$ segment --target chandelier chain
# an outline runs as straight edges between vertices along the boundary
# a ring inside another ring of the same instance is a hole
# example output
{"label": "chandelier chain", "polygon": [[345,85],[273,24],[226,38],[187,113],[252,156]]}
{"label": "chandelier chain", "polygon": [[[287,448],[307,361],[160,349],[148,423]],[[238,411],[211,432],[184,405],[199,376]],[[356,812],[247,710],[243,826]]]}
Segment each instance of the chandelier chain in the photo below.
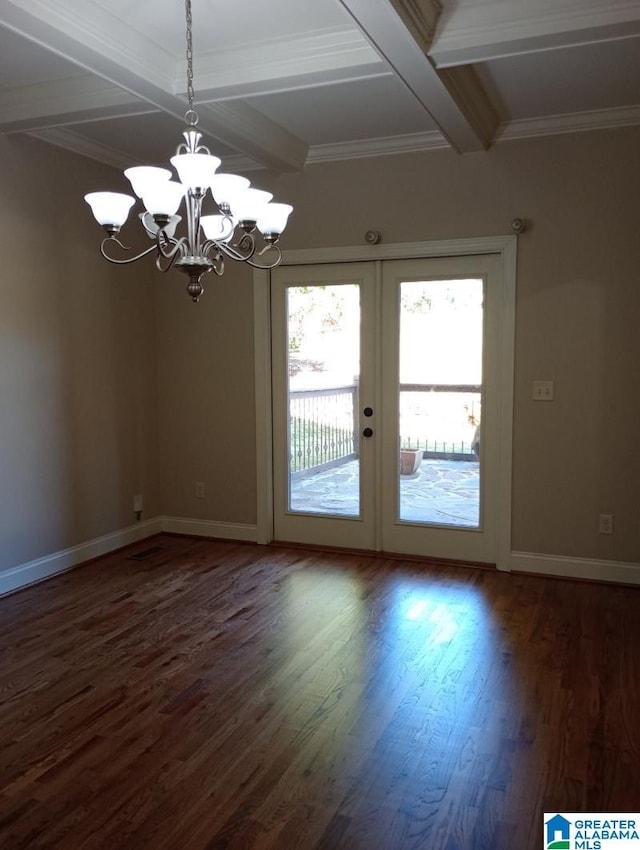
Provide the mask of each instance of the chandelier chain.
{"label": "chandelier chain", "polygon": [[192,19],[191,0],[185,0],[186,30],[186,48],[187,70],[187,84],[188,110],[185,116],[187,123],[193,125],[198,124],[198,117],[193,107],[194,101],[193,72],[193,54],[192,31]]}

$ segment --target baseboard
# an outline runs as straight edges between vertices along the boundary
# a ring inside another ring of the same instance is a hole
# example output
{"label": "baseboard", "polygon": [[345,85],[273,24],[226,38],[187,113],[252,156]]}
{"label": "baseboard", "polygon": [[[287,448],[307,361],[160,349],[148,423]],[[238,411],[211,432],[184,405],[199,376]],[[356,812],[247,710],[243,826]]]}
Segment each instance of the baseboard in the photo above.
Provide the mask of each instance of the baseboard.
{"label": "baseboard", "polygon": [[40,581],[73,568],[81,564],[158,533],[163,529],[158,518],[153,518],[64,550],[59,551],[0,573],[0,596],[10,593],[20,588]]}
{"label": "baseboard", "polygon": [[635,585],[640,585],[640,564],[628,562],[610,561],[538,554],[523,552],[511,552],[511,571],[522,572],[567,578]]}
{"label": "baseboard", "polygon": [[[257,525],[161,516],[142,522],[78,545],[43,557],[0,573],[0,596],[66,571],[74,567],[118,549],[162,532],[250,542],[257,542]],[[567,578],[633,585],[640,585],[640,564],[628,562],[598,560],[522,552],[512,552],[510,562],[511,571]]]}
{"label": "baseboard", "polygon": [[180,517],[161,516],[159,518],[162,532],[199,536],[248,542],[257,542],[257,526],[253,524],[232,523],[207,520],[198,520]]}
{"label": "baseboard", "polygon": [[59,551],[0,573],[0,597],[29,585],[36,583],[118,549],[162,532],[253,542],[257,540],[257,527],[254,525],[190,519],[185,518],[160,516],[128,527],[64,550]]}

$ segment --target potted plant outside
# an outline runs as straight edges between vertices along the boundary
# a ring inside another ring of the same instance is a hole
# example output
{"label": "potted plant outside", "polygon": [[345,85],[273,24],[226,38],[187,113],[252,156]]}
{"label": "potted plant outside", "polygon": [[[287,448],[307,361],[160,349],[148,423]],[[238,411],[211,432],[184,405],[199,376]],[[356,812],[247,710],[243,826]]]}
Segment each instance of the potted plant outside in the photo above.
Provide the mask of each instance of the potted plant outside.
{"label": "potted plant outside", "polygon": [[400,448],[400,474],[406,476],[415,474],[418,470],[422,461],[424,452],[423,449],[414,449]]}

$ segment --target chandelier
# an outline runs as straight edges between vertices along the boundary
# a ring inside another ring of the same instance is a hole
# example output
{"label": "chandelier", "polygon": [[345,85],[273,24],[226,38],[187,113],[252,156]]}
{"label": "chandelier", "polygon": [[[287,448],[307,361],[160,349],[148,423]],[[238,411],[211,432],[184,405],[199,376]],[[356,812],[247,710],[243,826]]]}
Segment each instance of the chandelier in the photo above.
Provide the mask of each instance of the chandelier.
{"label": "chandelier", "polygon": [[[131,251],[117,238],[137,198],[127,194],[108,192],[93,192],[84,197],[107,234],[100,247],[101,255],[111,263],[128,264],[155,252],[157,268],[163,273],[174,267],[188,276],[187,292],[195,303],[203,292],[202,277],[212,271],[218,275],[223,275],[225,257],[262,269],[274,269],[283,258],[277,243],[293,207],[286,204],[272,202],[270,193],[250,187],[250,181],[240,175],[215,173],[222,161],[201,144],[202,135],[196,128],[200,117],[194,109],[192,28],[191,0],[185,0],[188,109],[185,114],[186,129],[183,133],[184,140],[170,161],[178,174],[179,182],[171,179],[173,175],[169,169],[151,166],[132,167],[124,171],[136,196],[141,199],[146,210],[138,215],[142,226],[154,244],[134,256],[114,256],[110,251],[115,244],[117,253]],[[176,213],[184,200],[187,235],[176,237],[176,231],[183,218]],[[202,215],[203,203],[210,193],[218,209],[214,214]]]}

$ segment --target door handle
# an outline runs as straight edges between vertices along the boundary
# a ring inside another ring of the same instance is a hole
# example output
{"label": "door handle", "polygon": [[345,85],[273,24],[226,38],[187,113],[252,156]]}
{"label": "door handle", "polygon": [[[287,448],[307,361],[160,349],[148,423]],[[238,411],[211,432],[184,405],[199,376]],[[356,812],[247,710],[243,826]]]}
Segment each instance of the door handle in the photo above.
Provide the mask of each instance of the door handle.
{"label": "door handle", "polygon": [[373,408],[372,408],[368,406],[364,408],[363,413],[365,417],[371,417],[373,414]]}
{"label": "door handle", "polygon": [[369,438],[373,436],[373,429],[369,427],[367,427],[363,429],[362,434],[364,437]]}

